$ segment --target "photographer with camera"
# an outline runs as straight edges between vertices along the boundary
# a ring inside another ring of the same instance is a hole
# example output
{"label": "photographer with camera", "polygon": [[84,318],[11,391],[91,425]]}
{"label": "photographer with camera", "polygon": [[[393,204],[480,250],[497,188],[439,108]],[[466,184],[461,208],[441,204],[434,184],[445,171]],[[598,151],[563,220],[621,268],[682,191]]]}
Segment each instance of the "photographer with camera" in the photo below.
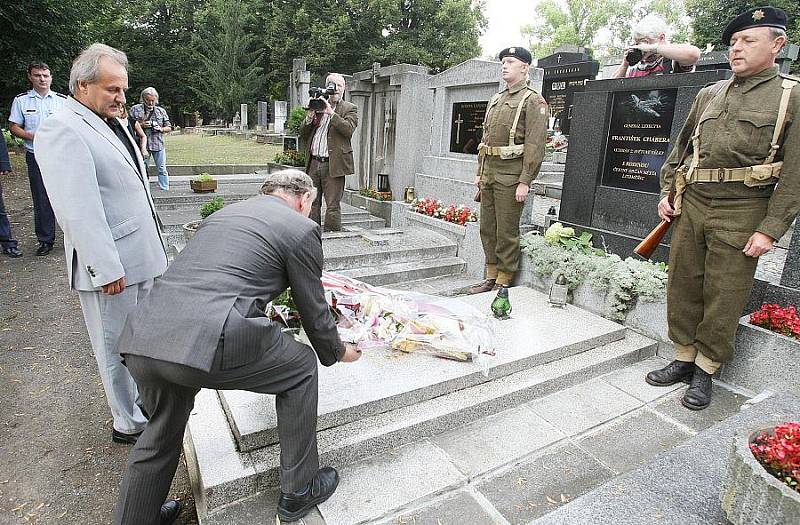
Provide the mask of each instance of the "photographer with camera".
{"label": "photographer with camera", "polygon": [[305,145],[306,161],[306,173],[311,177],[317,190],[317,194],[312,206],[310,218],[322,226],[321,205],[324,195],[326,210],[323,231],[341,231],[341,217],[340,202],[344,194],[345,176],[354,174],[354,163],[351,142],[351,138],[358,123],[358,111],[355,105],[344,100],[345,82],[343,76],[337,73],[332,73],[327,76],[324,88],[312,87],[309,91],[310,98],[306,118],[301,125],[300,134]]}
{"label": "photographer with camera", "polygon": [[[133,106],[130,111],[130,116],[140,123],[146,135],[147,141],[147,150],[155,161],[158,171],[158,187],[163,191],[169,191],[169,182],[166,164],[166,156],[164,140],[164,135],[172,130],[171,123],[165,109],[158,105],[159,99],[158,93],[154,87],[147,87],[141,93],[141,103]],[[149,165],[149,159],[145,156],[145,166]]]}
{"label": "photographer with camera", "polygon": [[632,36],[634,44],[624,50],[622,62],[611,78],[628,78],[662,74],[691,72],[700,56],[700,49],[690,44],[675,44],[667,42],[666,35],[668,27],[665,21],[658,16],[650,14],[646,16],[632,27]]}

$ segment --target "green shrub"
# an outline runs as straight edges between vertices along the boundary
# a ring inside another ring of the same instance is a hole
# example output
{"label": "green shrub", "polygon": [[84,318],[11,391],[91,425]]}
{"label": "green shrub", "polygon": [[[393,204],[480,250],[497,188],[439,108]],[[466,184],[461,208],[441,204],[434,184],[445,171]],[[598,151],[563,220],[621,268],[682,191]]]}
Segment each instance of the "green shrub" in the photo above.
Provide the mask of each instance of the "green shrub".
{"label": "green shrub", "polygon": [[10,130],[2,129],[5,141],[9,150],[15,147],[20,147],[24,144],[23,140],[18,138],[11,134]]}
{"label": "green shrub", "polygon": [[305,119],[307,114],[305,109],[301,106],[297,106],[291,110],[289,116],[287,120],[286,128],[291,134],[295,135],[299,135],[302,123]]}
{"label": "green shrub", "polygon": [[209,173],[205,172],[194,177],[193,180],[197,182],[209,182],[215,180]]}
{"label": "green shrub", "polygon": [[204,219],[224,207],[224,200],[220,197],[214,197],[212,200],[202,205],[200,209],[200,216]]}
{"label": "green shrub", "polygon": [[286,150],[276,153],[274,160],[275,163],[296,167],[305,167],[306,161],[305,154],[293,149]]}

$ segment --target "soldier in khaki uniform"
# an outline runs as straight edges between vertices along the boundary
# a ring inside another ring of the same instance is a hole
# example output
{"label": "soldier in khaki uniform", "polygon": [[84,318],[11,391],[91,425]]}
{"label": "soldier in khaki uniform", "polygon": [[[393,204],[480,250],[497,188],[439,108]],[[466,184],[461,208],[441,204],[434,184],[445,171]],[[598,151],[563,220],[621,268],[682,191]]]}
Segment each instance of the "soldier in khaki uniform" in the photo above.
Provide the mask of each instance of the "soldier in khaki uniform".
{"label": "soldier in khaki uniform", "polygon": [[[731,44],[729,59],[734,76],[701,90],[662,172],[662,198],[657,208],[662,219],[674,219],[670,259],[667,305],[669,334],[677,349],[677,359],[662,369],[650,372],[645,379],[652,385],[667,386],[691,377],[690,386],[682,399],[683,405],[696,411],[707,407],[711,400],[712,376],[723,363],[733,358],[737,323],[750,294],[758,257],[769,251],[794,221],[800,208],[800,80],[779,73],[774,59],[785,44],[787,17],[784,11],[769,6],[749,10],[732,20],[723,32],[722,42]],[[674,188],[675,198],[672,206],[667,195]]]}
{"label": "soldier in khaki uniform", "polygon": [[545,100],[528,85],[528,71],[532,58],[530,52],[520,46],[503,49],[499,55],[502,65],[502,78],[507,84],[507,88],[495,95],[488,104],[484,125],[482,142],[479,147],[479,169],[475,182],[480,189],[481,202],[480,213],[480,232],[486,260],[486,280],[470,288],[468,293],[480,293],[510,284],[519,266],[519,225],[523,206],[533,180],[538,174],[544,155],[548,112]]}

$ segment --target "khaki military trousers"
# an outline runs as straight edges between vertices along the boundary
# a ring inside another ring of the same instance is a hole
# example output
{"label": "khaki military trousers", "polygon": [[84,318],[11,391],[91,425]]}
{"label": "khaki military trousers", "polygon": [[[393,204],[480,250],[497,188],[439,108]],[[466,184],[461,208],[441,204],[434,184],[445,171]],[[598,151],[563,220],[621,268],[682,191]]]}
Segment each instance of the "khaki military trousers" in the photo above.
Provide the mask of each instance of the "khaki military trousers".
{"label": "khaki military trousers", "polygon": [[524,203],[516,202],[515,195],[517,184],[510,186],[498,183],[490,170],[486,170],[481,182],[480,233],[487,266],[487,278],[496,278],[498,284],[509,285],[519,267],[520,247],[520,236],[519,225]]}
{"label": "khaki military trousers", "polygon": [[750,295],[758,259],[744,255],[743,248],[766,214],[768,199],[711,199],[701,196],[690,186],[684,195],[682,214],[675,219],[670,249],[667,300],[669,335],[678,350],[678,360],[693,361],[707,372],[714,373],[721,364],[733,359],[735,335],[740,317]]}

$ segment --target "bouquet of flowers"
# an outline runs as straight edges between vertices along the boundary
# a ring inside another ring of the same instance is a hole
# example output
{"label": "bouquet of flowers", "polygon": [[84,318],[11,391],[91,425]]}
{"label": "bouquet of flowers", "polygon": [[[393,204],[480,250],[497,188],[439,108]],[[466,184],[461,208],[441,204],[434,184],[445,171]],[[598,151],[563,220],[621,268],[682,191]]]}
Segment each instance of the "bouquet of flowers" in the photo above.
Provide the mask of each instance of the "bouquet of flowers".
{"label": "bouquet of flowers", "polygon": [[440,219],[460,225],[464,225],[468,222],[477,222],[477,213],[468,207],[454,204],[444,207],[442,201],[428,198],[422,199],[415,199],[411,204],[412,211]]}
{"label": "bouquet of flowers", "polygon": [[473,361],[487,373],[489,360],[495,353],[494,323],[490,318],[462,301],[412,292],[402,292],[376,287],[331,272],[323,272],[322,283],[330,306],[336,317],[340,337],[345,342],[357,345],[362,351],[381,348],[408,353],[427,353],[438,357],[460,361]]}
{"label": "bouquet of flowers", "polygon": [[758,311],[754,312],[750,315],[749,322],[753,324],[795,339],[800,339],[800,317],[795,306],[782,307],[777,304],[764,304]]}
{"label": "bouquet of flowers", "polygon": [[549,133],[546,139],[546,150],[551,151],[566,152],[568,147],[568,140],[567,136],[559,132],[553,132],[553,134]]}

